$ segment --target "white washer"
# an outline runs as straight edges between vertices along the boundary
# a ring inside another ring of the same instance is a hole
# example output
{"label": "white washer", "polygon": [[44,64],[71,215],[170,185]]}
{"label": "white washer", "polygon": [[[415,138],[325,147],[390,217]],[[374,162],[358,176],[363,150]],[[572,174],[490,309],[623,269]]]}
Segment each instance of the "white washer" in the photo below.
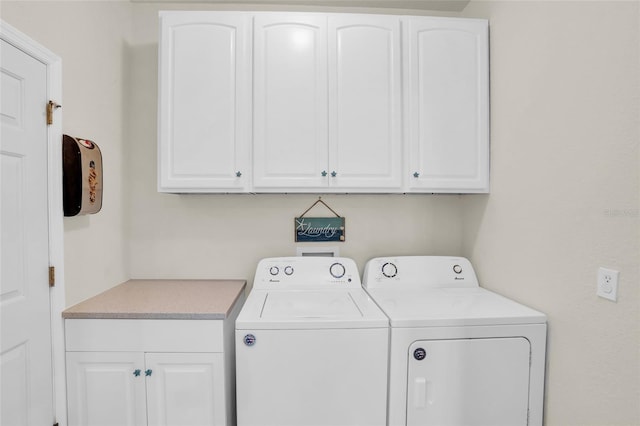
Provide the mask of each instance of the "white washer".
{"label": "white washer", "polygon": [[236,373],[238,426],[382,426],[386,424],[387,382],[389,328],[388,319],[362,288],[359,273],[354,261],[348,258],[326,257],[265,258],[258,264],[253,287],[236,321]]}
{"label": "white washer", "polygon": [[542,425],[546,336],[546,316],[541,313],[480,287],[471,264],[467,259],[458,257],[407,256],[372,259],[367,263],[363,278],[363,286],[391,320],[389,392],[389,426],[511,426]]}

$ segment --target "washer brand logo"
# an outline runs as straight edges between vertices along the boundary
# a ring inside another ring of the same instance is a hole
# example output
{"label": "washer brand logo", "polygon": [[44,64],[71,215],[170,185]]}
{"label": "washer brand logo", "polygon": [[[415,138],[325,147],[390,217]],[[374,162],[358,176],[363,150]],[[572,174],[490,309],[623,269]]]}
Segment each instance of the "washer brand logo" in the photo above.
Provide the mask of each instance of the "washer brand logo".
{"label": "washer brand logo", "polygon": [[454,277],[454,280],[464,280],[464,277]]}
{"label": "washer brand logo", "polygon": [[255,336],[251,334],[246,334],[248,335],[245,335],[243,340],[246,346],[252,346],[254,345],[256,341],[256,337]]}

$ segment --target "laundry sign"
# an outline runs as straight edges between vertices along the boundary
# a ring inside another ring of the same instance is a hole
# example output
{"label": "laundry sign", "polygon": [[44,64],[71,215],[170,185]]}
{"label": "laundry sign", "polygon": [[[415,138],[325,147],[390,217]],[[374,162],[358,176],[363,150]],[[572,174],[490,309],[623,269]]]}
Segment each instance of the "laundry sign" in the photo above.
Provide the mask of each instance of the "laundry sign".
{"label": "laundry sign", "polygon": [[[319,198],[319,199],[300,216],[295,218],[295,242],[341,242],[345,241],[345,218],[340,216]],[[305,214],[319,203],[322,204],[335,214],[335,217],[305,217]]]}
{"label": "laundry sign", "polygon": [[295,242],[323,242],[344,241],[345,222],[343,217],[330,217],[326,218],[322,217],[299,217],[295,219],[296,227]]}

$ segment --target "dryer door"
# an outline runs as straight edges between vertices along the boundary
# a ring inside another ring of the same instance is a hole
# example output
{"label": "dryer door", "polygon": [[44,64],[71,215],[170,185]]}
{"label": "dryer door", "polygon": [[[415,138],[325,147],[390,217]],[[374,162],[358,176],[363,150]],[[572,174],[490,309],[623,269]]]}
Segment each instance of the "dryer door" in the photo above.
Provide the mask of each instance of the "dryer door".
{"label": "dryer door", "polygon": [[407,403],[407,426],[523,426],[527,424],[530,359],[530,343],[524,337],[504,338],[438,340],[426,340],[414,342],[409,348]]}

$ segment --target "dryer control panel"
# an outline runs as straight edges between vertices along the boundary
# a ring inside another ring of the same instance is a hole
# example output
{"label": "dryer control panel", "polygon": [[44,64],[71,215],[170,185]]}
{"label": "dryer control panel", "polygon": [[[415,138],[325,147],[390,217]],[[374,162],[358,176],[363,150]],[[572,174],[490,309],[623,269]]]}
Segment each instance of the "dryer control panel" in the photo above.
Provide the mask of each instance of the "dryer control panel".
{"label": "dryer control panel", "polygon": [[436,256],[398,256],[372,259],[366,264],[363,279],[363,287],[368,288],[384,288],[407,287],[423,288],[428,287],[436,288],[441,287],[479,287],[475,273],[471,264],[466,258],[460,257]]}
{"label": "dryer control panel", "polygon": [[337,288],[361,288],[361,282],[357,266],[352,259],[341,257],[280,257],[278,258],[267,258],[260,261],[257,267],[253,288],[258,289],[293,288],[302,290],[307,289],[327,288],[333,286]]}

